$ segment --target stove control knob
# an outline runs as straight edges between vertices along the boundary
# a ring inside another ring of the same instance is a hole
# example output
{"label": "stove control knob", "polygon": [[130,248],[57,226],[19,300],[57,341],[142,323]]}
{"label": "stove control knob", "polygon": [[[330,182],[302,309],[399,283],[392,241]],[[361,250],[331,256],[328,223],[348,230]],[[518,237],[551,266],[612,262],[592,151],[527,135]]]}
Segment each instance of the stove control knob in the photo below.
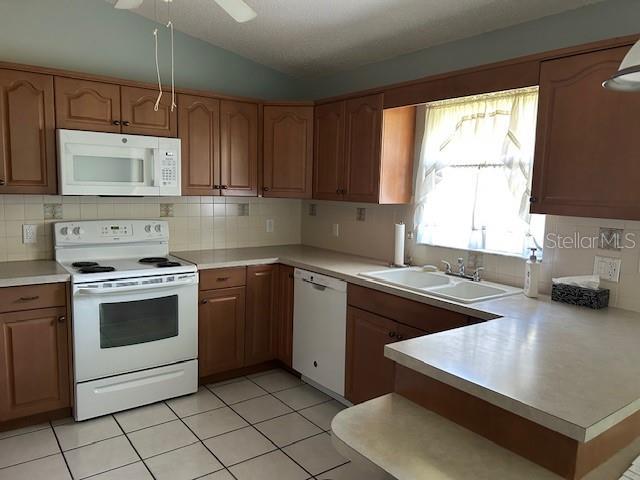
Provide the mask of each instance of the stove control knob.
{"label": "stove control knob", "polygon": [[155,225],[155,231],[159,233],[162,231],[162,226],[160,224],[156,224],[158,225]]}
{"label": "stove control knob", "polygon": [[78,236],[84,233],[84,231],[79,227],[74,227],[72,231],[73,234]]}
{"label": "stove control knob", "polygon": [[147,224],[144,228],[145,232],[150,233],[151,231],[151,225]]}
{"label": "stove control knob", "polygon": [[69,231],[68,227],[62,227],[60,230],[60,234],[64,236],[68,235]]}

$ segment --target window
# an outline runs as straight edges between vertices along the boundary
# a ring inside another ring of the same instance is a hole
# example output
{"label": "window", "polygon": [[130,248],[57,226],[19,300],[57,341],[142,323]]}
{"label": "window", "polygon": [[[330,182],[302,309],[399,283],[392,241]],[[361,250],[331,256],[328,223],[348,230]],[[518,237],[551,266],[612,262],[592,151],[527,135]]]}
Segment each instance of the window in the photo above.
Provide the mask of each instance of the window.
{"label": "window", "polygon": [[415,229],[418,243],[462,249],[526,256],[528,248],[542,245],[544,233],[544,216],[529,214],[529,206],[537,110],[538,88],[534,87],[436,102],[426,105],[424,134],[416,183]]}

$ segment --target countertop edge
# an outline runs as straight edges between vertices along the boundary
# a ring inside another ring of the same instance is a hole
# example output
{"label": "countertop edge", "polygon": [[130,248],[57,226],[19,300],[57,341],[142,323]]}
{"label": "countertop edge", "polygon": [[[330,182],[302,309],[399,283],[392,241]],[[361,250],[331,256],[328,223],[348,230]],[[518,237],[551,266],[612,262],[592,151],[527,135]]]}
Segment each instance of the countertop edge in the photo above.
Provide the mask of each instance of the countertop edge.
{"label": "countertop edge", "polygon": [[56,274],[34,275],[0,279],[0,288],[6,288],[31,285],[59,283],[66,283],[70,281],[71,276],[68,274],[59,273],[61,274]]}

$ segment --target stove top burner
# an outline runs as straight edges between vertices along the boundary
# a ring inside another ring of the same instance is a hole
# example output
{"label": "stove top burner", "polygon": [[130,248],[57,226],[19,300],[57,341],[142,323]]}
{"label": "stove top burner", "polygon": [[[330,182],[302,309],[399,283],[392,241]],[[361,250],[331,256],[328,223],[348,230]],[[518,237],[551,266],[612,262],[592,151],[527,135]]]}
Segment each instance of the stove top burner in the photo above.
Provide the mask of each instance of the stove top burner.
{"label": "stove top burner", "polygon": [[168,259],[164,257],[147,257],[139,260],[139,263],[148,264],[159,263],[168,262]]}
{"label": "stove top burner", "polygon": [[113,267],[111,266],[101,266],[96,264],[91,266],[81,267],[78,272],[85,274],[96,273],[111,272],[117,270]]}
{"label": "stove top burner", "polygon": [[98,266],[98,262],[86,261],[78,261],[80,262],[76,262],[72,263],[72,267],[76,268],[91,267]]}
{"label": "stove top burner", "polygon": [[181,266],[181,264],[177,262],[173,261],[165,261],[157,264],[157,267],[160,268],[165,268],[172,267]]}

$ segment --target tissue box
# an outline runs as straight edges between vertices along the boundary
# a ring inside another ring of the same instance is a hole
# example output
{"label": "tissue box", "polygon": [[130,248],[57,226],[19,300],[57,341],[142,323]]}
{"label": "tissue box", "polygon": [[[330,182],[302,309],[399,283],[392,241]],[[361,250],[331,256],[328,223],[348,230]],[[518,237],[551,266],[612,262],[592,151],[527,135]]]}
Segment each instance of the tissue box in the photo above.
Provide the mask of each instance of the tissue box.
{"label": "tissue box", "polygon": [[594,309],[606,308],[608,306],[610,293],[609,289],[592,289],[564,284],[552,284],[551,299],[554,301],[583,306]]}

